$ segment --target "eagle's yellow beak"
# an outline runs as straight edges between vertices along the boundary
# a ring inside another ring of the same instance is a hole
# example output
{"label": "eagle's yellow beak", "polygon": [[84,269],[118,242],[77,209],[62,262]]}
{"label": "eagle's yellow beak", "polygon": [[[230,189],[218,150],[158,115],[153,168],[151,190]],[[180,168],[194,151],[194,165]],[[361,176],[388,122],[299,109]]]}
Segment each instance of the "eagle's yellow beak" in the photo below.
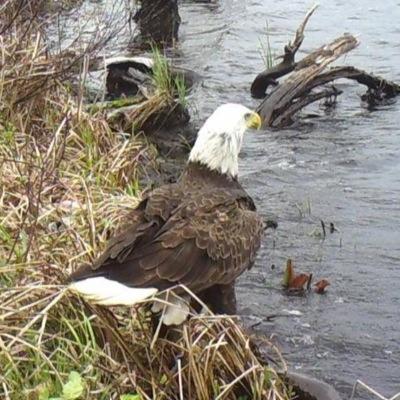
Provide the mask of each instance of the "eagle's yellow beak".
{"label": "eagle's yellow beak", "polygon": [[248,117],[246,122],[247,128],[256,129],[260,129],[261,125],[262,127],[262,122],[261,118],[259,114],[255,112],[252,112]]}

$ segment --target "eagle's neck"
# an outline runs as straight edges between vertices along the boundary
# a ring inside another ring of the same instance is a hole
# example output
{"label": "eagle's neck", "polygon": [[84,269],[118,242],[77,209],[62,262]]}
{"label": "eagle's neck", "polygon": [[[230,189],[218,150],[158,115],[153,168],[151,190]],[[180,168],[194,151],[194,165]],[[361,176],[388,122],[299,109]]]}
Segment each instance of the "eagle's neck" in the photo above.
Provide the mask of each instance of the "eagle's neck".
{"label": "eagle's neck", "polygon": [[230,133],[214,133],[211,130],[207,131],[208,127],[206,123],[205,125],[200,131],[197,139],[189,155],[189,162],[196,163],[196,162],[206,166],[212,171],[216,171],[222,174],[237,178],[238,172],[238,157],[242,141],[243,132],[239,129]]}
{"label": "eagle's neck", "polygon": [[189,161],[180,179],[181,182],[187,185],[192,186],[201,186],[204,184],[210,185],[214,185],[218,187],[236,186],[238,183],[236,178],[228,174],[224,174],[216,170],[211,170],[208,166],[203,164],[199,162],[193,162]]}

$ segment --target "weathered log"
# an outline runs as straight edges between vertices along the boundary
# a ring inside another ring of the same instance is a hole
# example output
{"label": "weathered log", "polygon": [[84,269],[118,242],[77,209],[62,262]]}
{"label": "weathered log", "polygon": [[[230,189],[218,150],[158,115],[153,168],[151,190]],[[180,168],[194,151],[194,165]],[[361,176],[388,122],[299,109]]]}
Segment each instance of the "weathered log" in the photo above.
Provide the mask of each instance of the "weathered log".
{"label": "weathered log", "polygon": [[256,76],[251,86],[251,94],[253,98],[260,99],[265,97],[268,87],[272,85],[277,86],[278,84],[277,79],[293,71],[295,67],[294,59],[291,54],[285,55],[282,62],[273,67],[269,69],[264,71]]}
{"label": "weathered log", "polygon": [[[359,83],[368,87],[367,91],[361,98],[370,106],[384,103],[388,100],[400,94],[400,85],[351,66],[336,67],[324,72],[326,67],[341,56],[357,47],[358,41],[354,36],[346,34],[338,38],[329,44],[321,47],[299,61],[295,63],[295,54],[303,42],[305,25],[317,7],[313,7],[307,14],[297,30],[293,41],[284,47],[283,61],[272,68],[265,70],[256,77],[251,88],[252,96],[257,98],[266,97],[257,109],[263,120],[263,126],[276,128],[290,125],[294,120],[294,115],[300,110],[309,104],[324,98],[335,98],[343,92],[333,87],[324,86],[340,78],[352,79]],[[279,84],[276,79],[288,74],[292,74],[285,81]],[[272,84],[276,87],[267,95],[266,89]],[[319,87],[323,88],[318,91],[314,90]]]}
{"label": "weathered log", "polygon": [[178,32],[181,20],[178,10],[178,4],[177,0],[141,0],[140,3],[141,4],[140,8],[135,15],[134,19],[138,26],[141,35],[137,38],[142,48],[147,46],[156,45],[162,47],[172,45],[178,38]]}
{"label": "weathered log", "polygon": [[343,92],[334,87],[330,87],[323,90],[319,92],[307,94],[300,97],[294,102],[282,113],[278,115],[274,122],[274,127],[288,126],[293,123],[293,116],[300,110],[310,104],[319,100],[326,98],[335,97]]}
{"label": "weathered log", "polygon": [[258,75],[253,82],[251,88],[251,95],[255,98],[263,98],[265,97],[268,86],[273,85],[278,85],[277,79],[293,71],[296,67],[295,58],[295,54],[300,47],[304,39],[304,29],[309,19],[318,6],[314,5],[306,15],[303,21],[297,29],[293,42],[289,42],[284,48],[284,55],[277,57],[283,59],[283,61],[275,66],[264,71]]}
{"label": "weathered log", "polygon": [[[357,40],[354,36],[346,34],[338,38],[329,44],[318,49],[306,57],[297,64],[293,72],[282,84],[278,85],[264,101],[260,105],[257,110],[262,118],[264,127],[278,127],[282,122],[290,120],[289,115],[290,110],[294,113],[300,110],[299,105],[294,105],[297,99],[310,92],[310,83],[331,63],[344,54],[355,48],[358,44]],[[306,105],[321,98],[322,97],[313,95],[308,101],[302,100],[304,105]],[[285,118],[278,118],[285,113]]]}
{"label": "weathered log", "polygon": [[[112,99],[124,96],[134,96],[139,93],[146,94],[148,92],[153,93],[155,90],[153,78],[155,62],[153,58],[143,57],[129,57],[121,56],[104,60],[107,69],[106,84],[108,98]],[[178,82],[182,84],[186,93],[190,92],[194,85],[201,81],[201,76],[197,73],[191,70],[167,64],[165,66],[165,72],[170,75],[171,85],[171,89],[178,98],[179,94],[176,86]]]}
{"label": "weathered log", "polygon": [[351,66],[341,66],[332,68],[326,72],[318,76],[310,83],[309,88],[310,90],[315,87],[326,84],[340,78],[344,78],[354,80],[363,85],[367,86],[369,90],[382,93],[385,98],[390,98],[394,97],[400,93],[400,85]]}
{"label": "weathered log", "polygon": [[146,100],[139,104],[133,104],[129,106],[118,108],[107,113],[107,121],[113,126],[125,132],[139,131],[143,131],[147,134],[151,135],[161,129],[165,130],[172,129],[185,125],[189,122],[190,118],[189,112],[182,104],[167,96],[159,95]]}

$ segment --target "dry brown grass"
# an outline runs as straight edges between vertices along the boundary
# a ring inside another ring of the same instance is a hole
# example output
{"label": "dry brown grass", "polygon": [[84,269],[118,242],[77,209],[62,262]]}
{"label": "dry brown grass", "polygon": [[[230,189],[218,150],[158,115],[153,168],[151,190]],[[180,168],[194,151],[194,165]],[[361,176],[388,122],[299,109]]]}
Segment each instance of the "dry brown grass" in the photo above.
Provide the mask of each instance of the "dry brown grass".
{"label": "dry brown grass", "polygon": [[253,351],[249,337],[235,320],[229,317],[211,315],[191,318],[183,327],[178,339],[173,342],[162,339],[154,340],[149,317],[143,311],[118,309],[111,311],[91,306],[72,296],[63,288],[53,285],[43,286],[44,273],[60,276],[60,270],[55,267],[42,268],[40,274],[32,265],[24,267],[24,274],[29,276],[29,281],[0,293],[0,347],[2,351],[1,362],[4,369],[1,381],[4,395],[8,394],[9,398],[37,398],[46,391],[53,395],[61,392],[70,371],[78,371],[82,379],[83,388],[78,398],[87,399],[119,398],[122,393],[134,393],[145,399],[289,399],[285,386],[273,368],[263,365]]}
{"label": "dry brown grass", "polygon": [[[155,151],[142,138],[124,135],[112,130],[101,112],[91,115],[83,111],[81,93],[71,90],[71,61],[78,72],[87,54],[74,55],[73,61],[66,53],[49,55],[37,16],[40,1],[23,2],[11,0],[1,5],[0,80],[0,399],[129,399],[122,394],[137,395],[136,399],[287,399],[289,395],[277,374],[270,367],[262,365],[250,345],[249,338],[233,318],[209,316],[194,317],[185,325],[178,341],[155,340],[146,308],[130,310],[118,308],[111,311],[90,305],[67,292],[62,284],[66,275],[80,263],[92,260],[103,248],[110,235],[117,229],[127,212],[135,207],[140,197],[139,177],[154,166]],[[78,376],[78,384],[71,376],[71,372]],[[26,7],[19,10],[18,6],[23,3]]]}

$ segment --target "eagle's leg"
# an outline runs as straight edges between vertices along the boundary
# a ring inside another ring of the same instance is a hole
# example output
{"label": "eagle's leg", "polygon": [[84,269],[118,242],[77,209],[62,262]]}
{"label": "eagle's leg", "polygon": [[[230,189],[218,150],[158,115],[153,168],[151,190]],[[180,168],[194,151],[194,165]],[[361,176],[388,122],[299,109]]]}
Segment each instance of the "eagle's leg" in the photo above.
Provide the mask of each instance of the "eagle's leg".
{"label": "eagle's leg", "polygon": [[235,315],[237,312],[236,299],[234,282],[228,285],[215,285],[203,291],[199,296],[202,301],[210,308],[210,310],[216,314],[222,314]]}

